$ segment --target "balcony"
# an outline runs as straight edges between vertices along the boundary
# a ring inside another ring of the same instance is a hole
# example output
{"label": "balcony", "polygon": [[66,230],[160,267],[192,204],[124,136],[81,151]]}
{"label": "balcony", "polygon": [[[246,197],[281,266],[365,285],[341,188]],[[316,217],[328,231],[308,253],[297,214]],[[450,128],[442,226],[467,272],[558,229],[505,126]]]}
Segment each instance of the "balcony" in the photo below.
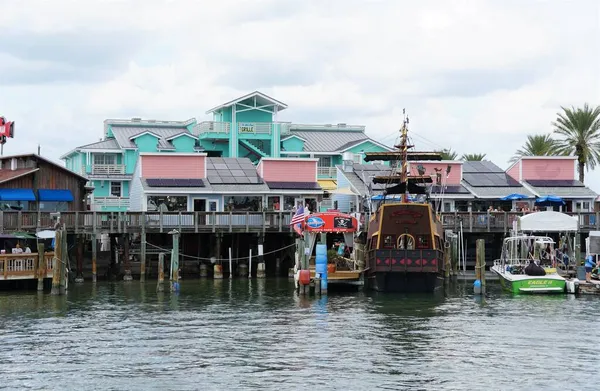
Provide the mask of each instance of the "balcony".
{"label": "balcony", "polygon": [[341,123],[336,125],[330,124],[290,124],[289,129],[298,131],[307,130],[314,130],[333,131],[337,130],[342,131],[351,131],[364,132],[366,127],[362,125],[352,125]]}
{"label": "balcony", "polygon": [[119,175],[125,175],[125,165],[121,164],[92,164],[90,175],[100,175],[104,176]]}
{"label": "balcony", "polygon": [[229,134],[231,124],[228,122],[204,121],[194,126],[192,133],[197,136],[202,134],[208,133],[212,133]]}
{"label": "balcony", "polygon": [[129,209],[130,205],[130,199],[123,197],[95,197],[92,205],[92,209],[96,211],[102,211],[106,208],[125,209]]}
{"label": "balcony", "polygon": [[337,169],[334,167],[325,167],[319,166],[317,169],[317,174],[318,178],[324,179],[326,178],[330,179],[334,179],[337,178]]}

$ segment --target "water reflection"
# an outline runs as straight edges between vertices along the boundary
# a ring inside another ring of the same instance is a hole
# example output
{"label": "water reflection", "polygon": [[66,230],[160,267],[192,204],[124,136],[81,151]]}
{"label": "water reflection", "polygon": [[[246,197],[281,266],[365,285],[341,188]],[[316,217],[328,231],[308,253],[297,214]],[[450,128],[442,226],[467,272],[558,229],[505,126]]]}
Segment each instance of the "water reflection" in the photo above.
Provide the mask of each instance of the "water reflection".
{"label": "water reflection", "polygon": [[[146,284],[123,282],[73,285],[66,296],[31,293],[0,293],[0,338],[3,388],[12,389],[44,389],[50,384],[68,384],[68,388],[89,389],[91,384],[108,389],[198,389],[200,383],[203,389],[370,389],[374,388],[443,390],[482,389],[530,389],[582,389],[594,382],[593,371],[581,372],[581,363],[595,362],[596,354],[588,332],[596,327],[595,298],[567,296],[516,296],[504,294],[493,283],[484,298],[473,296],[471,284],[459,284],[440,291],[437,295],[397,295],[362,293],[329,294],[319,297],[298,295],[290,280],[238,279],[232,280],[182,280],[180,293],[158,292],[153,281]],[[533,330],[547,343],[540,343],[540,338],[527,338]],[[556,373],[577,373],[577,376],[552,376]]]}

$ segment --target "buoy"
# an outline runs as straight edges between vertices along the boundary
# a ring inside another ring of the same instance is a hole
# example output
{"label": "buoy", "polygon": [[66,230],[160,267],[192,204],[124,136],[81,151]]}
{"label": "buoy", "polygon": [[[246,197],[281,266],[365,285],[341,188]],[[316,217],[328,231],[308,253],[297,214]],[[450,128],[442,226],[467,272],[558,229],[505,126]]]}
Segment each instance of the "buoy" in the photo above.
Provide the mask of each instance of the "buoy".
{"label": "buoy", "polygon": [[310,284],[310,270],[303,269],[305,270],[299,270],[299,283],[306,286]]}
{"label": "buoy", "polygon": [[478,278],[474,283],[473,285],[474,289],[474,294],[479,295],[481,294],[481,282]]}

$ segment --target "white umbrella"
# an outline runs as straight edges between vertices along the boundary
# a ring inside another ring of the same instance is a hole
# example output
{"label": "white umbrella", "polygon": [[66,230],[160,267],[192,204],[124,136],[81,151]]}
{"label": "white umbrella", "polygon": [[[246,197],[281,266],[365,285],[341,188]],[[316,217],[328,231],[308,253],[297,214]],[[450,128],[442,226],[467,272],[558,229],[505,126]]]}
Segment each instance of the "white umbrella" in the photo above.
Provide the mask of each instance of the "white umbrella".
{"label": "white umbrella", "polygon": [[55,231],[49,230],[43,230],[36,233],[36,236],[41,239],[54,239],[55,237]]}

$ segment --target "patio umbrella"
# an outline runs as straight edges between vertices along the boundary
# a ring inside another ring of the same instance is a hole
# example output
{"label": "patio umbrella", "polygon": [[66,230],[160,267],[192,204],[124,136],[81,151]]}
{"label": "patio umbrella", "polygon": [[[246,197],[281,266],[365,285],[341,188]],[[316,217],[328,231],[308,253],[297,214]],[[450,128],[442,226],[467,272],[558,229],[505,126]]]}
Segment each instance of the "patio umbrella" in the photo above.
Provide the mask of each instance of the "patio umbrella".
{"label": "patio umbrella", "polygon": [[[375,201],[379,201],[384,200],[384,198],[387,200],[401,200],[402,198],[402,194],[391,194],[384,197],[383,193],[375,196],[371,197],[371,200]],[[415,199],[413,196],[409,195],[408,199],[411,201],[415,201]]]}
{"label": "patio umbrella", "polygon": [[37,239],[37,237],[26,232],[13,232],[13,234],[16,238],[21,239],[33,239],[31,240]]}
{"label": "patio umbrella", "polygon": [[540,197],[536,199],[536,204],[537,204],[541,206],[545,206],[564,205],[565,201],[560,197],[552,195],[548,195],[546,196]]}
{"label": "patio umbrella", "polygon": [[37,238],[42,239],[54,239],[56,234],[55,235],[55,231],[49,230],[43,230],[36,233]]}
{"label": "patio umbrella", "polygon": [[516,193],[515,193],[508,195],[501,198],[499,199],[505,201],[519,200],[528,198],[528,196],[522,194]]}

